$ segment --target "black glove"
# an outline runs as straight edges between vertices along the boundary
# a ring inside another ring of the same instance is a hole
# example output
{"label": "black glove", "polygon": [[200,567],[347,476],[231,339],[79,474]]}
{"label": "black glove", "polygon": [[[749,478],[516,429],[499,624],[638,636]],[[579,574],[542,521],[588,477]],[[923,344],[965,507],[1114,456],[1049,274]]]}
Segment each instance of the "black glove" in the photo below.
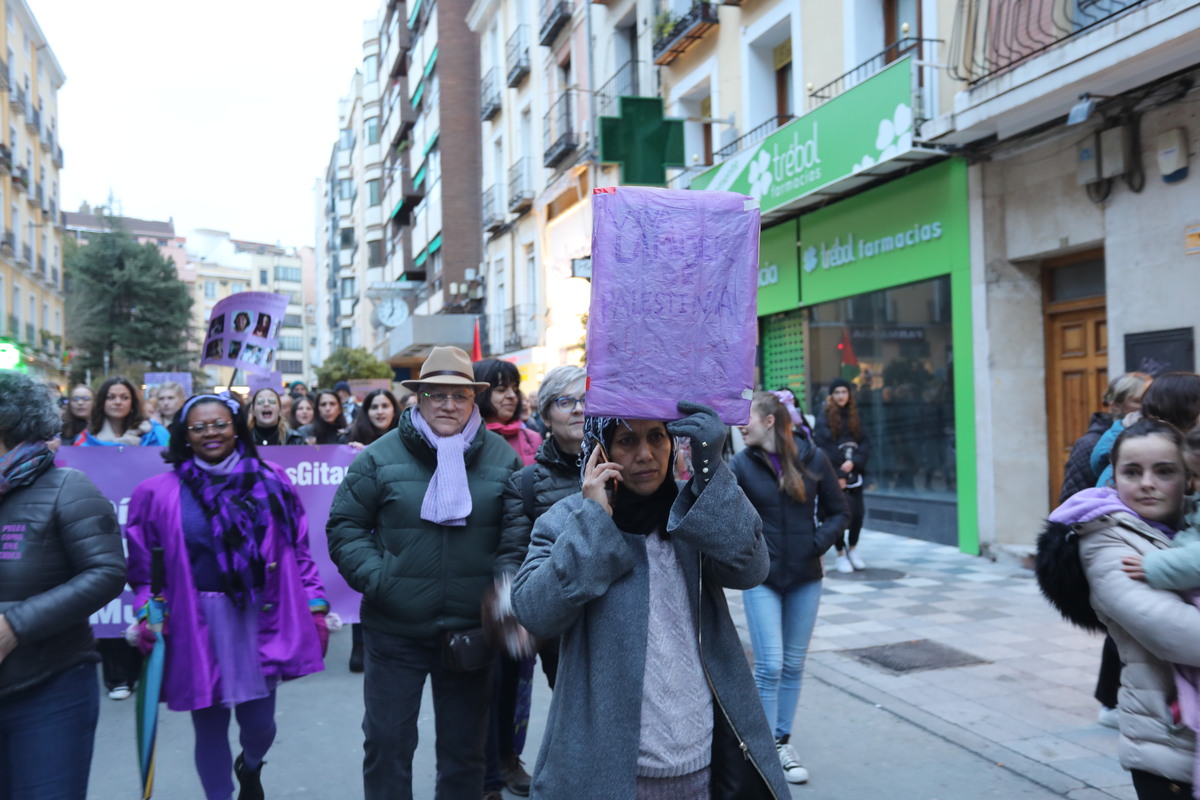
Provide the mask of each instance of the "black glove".
{"label": "black glove", "polygon": [[693,492],[698,496],[703,488],[713,476],[720,460],[727,429],[714,410],[702,404],[686,401],[680,401],[677,407],[679,411],[688,415],[682,419],[668,423],[666,427],[669,433],[678,437],[688,437],[691,441],[691,445],[694,475],[691,484]]}

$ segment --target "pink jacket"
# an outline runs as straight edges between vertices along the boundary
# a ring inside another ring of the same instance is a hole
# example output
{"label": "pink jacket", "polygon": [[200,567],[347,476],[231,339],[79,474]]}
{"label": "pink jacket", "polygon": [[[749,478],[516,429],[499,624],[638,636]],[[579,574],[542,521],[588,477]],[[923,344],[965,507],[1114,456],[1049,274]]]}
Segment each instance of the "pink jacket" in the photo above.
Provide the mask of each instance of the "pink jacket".
{"label": "pink jacket", "polygon": [[[166,569],[164,595],[167,607],[166,646],[163,698],[171,710],[184,711],[213,706],[219,683],[214,656],[198,605],[181,521],[181,484],[173,471],[144,480],[132,494],[126,531],[128,547],[128,583],[134,591],[139,610],[150,597],[151,548],[161,545]],[[293,547],[290,533],[270,525],[261,546],[267,564],[266,581],[260,597],[259,654],[264,674],[287,680],[323,670],[323,659],[308,600],[324,599],[324,588],[308,547],[307,516],[301,514]],[[264,462],[279,475],[280,480],[294,492],[284,471],[276,465]]]}
{"label": "pink jacket", "polygon": [[542,437],[534,431],[527,428],[517,419],[507,424],[495,423],[487,423],[488,430],[493,431],[501,435],[516,452],[524,465],[528,466],[534,463],[537,452],[542,442]]}

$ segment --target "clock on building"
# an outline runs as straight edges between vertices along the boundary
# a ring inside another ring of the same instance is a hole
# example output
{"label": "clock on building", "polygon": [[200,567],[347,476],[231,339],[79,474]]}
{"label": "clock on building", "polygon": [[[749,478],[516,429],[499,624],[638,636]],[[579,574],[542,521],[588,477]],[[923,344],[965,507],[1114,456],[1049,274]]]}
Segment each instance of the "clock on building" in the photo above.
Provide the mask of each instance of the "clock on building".
{"label": "clock on building", "polygon": [[409,309],[407,303],[403,298],[396,296],[382,298],[376,309],[377,317],[381,325],[388,328],[393,328],[403,323],[409,317]]}

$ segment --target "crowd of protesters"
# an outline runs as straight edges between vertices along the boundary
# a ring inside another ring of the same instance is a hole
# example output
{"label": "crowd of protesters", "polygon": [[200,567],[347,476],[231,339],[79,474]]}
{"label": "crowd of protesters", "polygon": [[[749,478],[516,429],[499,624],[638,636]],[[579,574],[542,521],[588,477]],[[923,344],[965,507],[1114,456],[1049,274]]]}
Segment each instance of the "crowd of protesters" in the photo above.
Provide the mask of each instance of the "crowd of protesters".
{"label": "crowd of protesters", "polygon": [[[82,520],[44,509],[43,529],[58,525],[51,554],[71,569],[44,569],[52,581],[0,599],[0,739],[19,733],[33,743],[62,732],[20,714],[49,701],[79,706],[71,715],[73,768],[46,775],[37,765],[0,761],[0,796],[38,796],[53,780],[62,797],[84,797],[97,711],[96,660],[110,699],[123,700],[136,691],[141,659],[161,636],[165,653],[161,698],[168,710],[188,712],[194,729],[196,771],[208,800],[265,798],[261,772],[276,734],[275,699],[279,684],[323,669],[332,610],[311,554],[304,500],[261,447],[296,445],[347,446],[357,453],[333,499],[326,530],[332,563],[361,598],[348,670],[364,673],[364,792],[369,800],[410,797],[422,688],[431,679],[437,732],[437,797],[499,800],[502,790],[535,797],[786,797],[788,784],[808,781],[789,738],[820,593],[823,554],[850,530],[849,553],[857,542],[850,483],[866,464],[863,438],[848,456],[845,437],[855,437],[852,402],[831,403],[818,440],[789,391],[756,394],[749,423],[731,433],[712,410],[681,397],[675,421],[585,417],[583,368],[557,367],[526,397],[517,366],[443,346],[433,351],[412,380],[356,398],[346,382],[311,391],[302,383],[238,394],[187,393],[176,383],[146,391],[121,376],[73,387],[61,401],[18,373],[0,373],[0,507],[6,516],[48,480],[87,498],[71,505]],[[82,473],[52,465],[58,445],[159,447],[169,470],[141,483],[131,497],[123,545],[112,510]],[[121,638],[92,643],[86,619],[120,592],[124,580],[134,592],[138,619]],[[553,693],[544,739],[529,770],[524,762],[534,673],[538,662]],[[755,657],[750,669],[724,599],[724,589],[743,590]],[[160,635],[149,619],[155,563],[161,563],[168,622]],[[62,614],[48,640],[37,631],[50,614]],[[229,726],[236,718],[241,753],[229,747]],[[40,423],[15,423],[41,402]],[[731,462],[730,437],[744,447]],[[30,662],[52,665],[32,675]]]}

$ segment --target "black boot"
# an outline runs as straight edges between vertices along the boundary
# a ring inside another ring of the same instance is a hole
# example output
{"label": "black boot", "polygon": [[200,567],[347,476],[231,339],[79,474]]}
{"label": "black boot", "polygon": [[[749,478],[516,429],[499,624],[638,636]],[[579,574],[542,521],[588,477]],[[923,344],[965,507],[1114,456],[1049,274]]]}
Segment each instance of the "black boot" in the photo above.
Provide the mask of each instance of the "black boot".
{"label": "black boot", "polygon": [[361,623],[353,623],[351,627],[352,629],[352,651],[349,660],[349,671],[356,673],[362,673],[364,670],[364,653]]}
{"label": "black boot", "polygon": [[234,763],[235,774],[241,788],[237,796],[237,800],[264,800],[264,793],[261,783],[261,772],[264,762],[255,770],[250,770],[244,766],[244,754],[239,754]]}

